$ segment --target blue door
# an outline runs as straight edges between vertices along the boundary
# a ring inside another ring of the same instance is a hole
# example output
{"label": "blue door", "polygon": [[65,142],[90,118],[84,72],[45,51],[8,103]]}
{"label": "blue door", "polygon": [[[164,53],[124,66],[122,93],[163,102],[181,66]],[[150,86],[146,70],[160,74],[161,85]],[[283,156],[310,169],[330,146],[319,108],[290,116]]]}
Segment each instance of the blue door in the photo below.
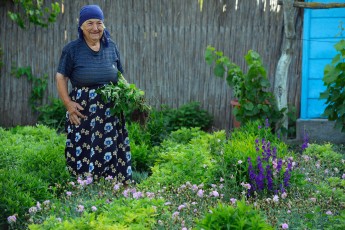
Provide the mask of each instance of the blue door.
{"label": "blue door", "polygon": [[[341,24],[344,29],[345,27],[345,8],[335,8],[331,9],[304,9],[304,16],[303,46],[302,67],[302,72],[301,113],[300,118],[305,119],[322,118],[322,114],[326,106],[324,100],[319,100],[320,93],[325,90],[322,79],[325,65],[331,63],[332,58],[337,54],[333,46],[341,39],[345,39],[345,30],[341,33]],[[313,2],[328,3],[332,2],[337,3],[345,3],[345,0],[336,0],[332,1],[326,0],[306,0],[306,2]]]}

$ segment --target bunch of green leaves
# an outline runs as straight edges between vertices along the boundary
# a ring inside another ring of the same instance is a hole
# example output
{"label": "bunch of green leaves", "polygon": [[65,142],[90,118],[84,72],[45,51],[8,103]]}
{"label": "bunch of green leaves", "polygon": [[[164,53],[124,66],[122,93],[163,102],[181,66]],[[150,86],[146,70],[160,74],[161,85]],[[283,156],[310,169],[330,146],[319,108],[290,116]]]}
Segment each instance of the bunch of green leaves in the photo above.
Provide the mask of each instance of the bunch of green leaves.
{"label": "bunch of green leaves", "polygon": [[62,102],[62,101],[57,98],[52,98],[49,104],[46,104],[38,107],[37,110],[39,113],[38,119],[38,123],[41,124],[45,125],[58,131],[63,131],[64,129],[66,113],[66,110]]}
{"label": "bunch of green leaves", "polygon": [[20,28],[25,29],[27,28],[25,22],[28,21],[36,25],[43,27],[48,27],[49,24],[55,22],[60,11],[60,6],[58,2],[52,2],[50,7],[44,6],[44,0],[14,0],[14,3],[20,7],[19,12],[13,12],[9,11],[8,14],[11,19],[12,20],[17,23]]}
{"label": "bunch of green leaves", "polygon": [[123,76],[119,70],[118,73],[118,80],[117,84],[110,83],[96,90],[97,93],[101,94],[102,99],[106,102],[112,102],[111,114],[119,116],[123,113],[128,114],[137,109],[140,111],[150,111],[151,109],[150,105],[146,102],[145,95],[144,91],[141,90],[136,87],[135,84],[129,84]]}
{"label": "bunch of green leaves", "polygon": [[211,213],[206,214],[206,216],[200,221],[198,225],[198,229],[260,229],[264,230],[273,229],[273,227],[269,225],[264,217],[260,211],[254,209],[254,207],[246,204],[244,200],[240,201],[237,201],[236,206],[225,205],[220,203],[216,208],[213,208]]}
{"label": "bunch of green leaves", "polygon": [[38,77],[33,75],[32,71],[30,66],[26,67],[21,67],[13,68],[11,74],[18,78],[25,76],[26,76],[28,80],[32,83],[32,87],[31,94],[29,99],[29,103],[32,109],[35,111],[38,106],[41,105],[44,97],[44,94],[46,90],[48,82],[48,75],[46,74],[42,77]]}
{"label": "bunch of green leaves", "polygon": [[335,128],[341,130],[341,132],[345,132],[345,106],[343,102],[345,101],[345,95],[344,91],[345,83],[345,40],[343,38],[333,46],[337,52],[336,56],[332,59],[331,63],[326,65],[324,69],[323,83],[326,88],[325,91],[320,93],[320,99],[326,99],[325,104],[327,105],[323,114],[323,116],[327,116],[328,120],[335,121]]}

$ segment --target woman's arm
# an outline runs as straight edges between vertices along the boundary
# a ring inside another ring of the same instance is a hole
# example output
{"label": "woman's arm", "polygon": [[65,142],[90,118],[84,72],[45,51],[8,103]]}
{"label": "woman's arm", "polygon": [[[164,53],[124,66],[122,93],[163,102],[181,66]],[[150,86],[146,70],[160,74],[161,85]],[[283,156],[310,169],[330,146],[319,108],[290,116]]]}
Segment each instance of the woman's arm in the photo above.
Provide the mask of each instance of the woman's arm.
{"label": "woman's arm", "polygon": [[79,104],[71,100],[68,93],[68,78],[63,75],[57,72],[56,77],[56,83],[59,96],[63,102],[66,108],[69,113],[69,118],[71,123],[76,125],[80,125],[80,118],[85,118],[85,116],[79,111],[83,111],[83,107]]}

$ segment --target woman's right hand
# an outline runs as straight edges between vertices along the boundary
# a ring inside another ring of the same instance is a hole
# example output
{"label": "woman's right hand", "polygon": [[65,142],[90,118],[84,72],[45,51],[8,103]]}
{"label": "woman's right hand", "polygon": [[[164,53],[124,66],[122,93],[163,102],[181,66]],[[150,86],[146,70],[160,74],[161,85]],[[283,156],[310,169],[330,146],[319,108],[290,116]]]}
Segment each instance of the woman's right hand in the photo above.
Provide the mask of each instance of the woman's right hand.
{"label": "woman's right hand", "polygon": [[87,116],[85,116],[80,112],[84,110],[84,109],[81,105],[76,102],[72,101],[70,101],[67,105],[67,110],[69,114],[69,119],[71,123],[77,126],[81,124],[81,119],[83,119]]}

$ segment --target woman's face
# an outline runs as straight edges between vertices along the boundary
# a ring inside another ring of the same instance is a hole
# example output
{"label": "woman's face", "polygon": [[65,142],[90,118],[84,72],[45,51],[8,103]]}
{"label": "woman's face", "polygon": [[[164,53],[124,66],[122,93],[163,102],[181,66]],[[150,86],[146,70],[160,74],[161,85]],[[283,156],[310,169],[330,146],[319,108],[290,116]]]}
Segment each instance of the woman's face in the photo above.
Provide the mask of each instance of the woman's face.
{"label": "woman's face", "polygon": [[86,40],[96,42],[100,40],[103,34],[104,28],[105,28],[103,23],[101,20],[97,19],[89,19],[82,24],[81,28],[83,32],[84,37]]}

